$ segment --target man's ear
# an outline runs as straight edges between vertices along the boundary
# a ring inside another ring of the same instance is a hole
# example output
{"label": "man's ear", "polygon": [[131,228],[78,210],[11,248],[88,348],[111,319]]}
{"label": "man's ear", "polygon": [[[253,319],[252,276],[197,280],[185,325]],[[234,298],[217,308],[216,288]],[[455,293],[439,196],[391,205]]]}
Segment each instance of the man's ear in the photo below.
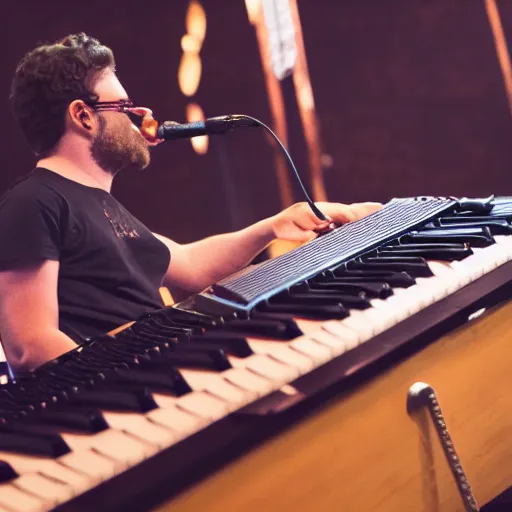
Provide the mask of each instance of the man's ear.
{"label": "man's ear", "polygon": [[85,130],[90,131],[95,127],[95,121],[91,115],[89,110],[85,104],[82,100],[74,100],[69,106],[68,111],[72,122],[75,126],[81,130]]}

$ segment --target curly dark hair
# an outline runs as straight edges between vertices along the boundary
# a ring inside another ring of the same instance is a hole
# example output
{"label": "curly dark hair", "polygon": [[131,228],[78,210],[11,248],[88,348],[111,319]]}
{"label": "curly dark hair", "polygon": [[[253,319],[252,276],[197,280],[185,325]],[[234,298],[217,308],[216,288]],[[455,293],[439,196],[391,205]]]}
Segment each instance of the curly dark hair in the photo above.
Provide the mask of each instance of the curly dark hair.
{"label": "curly dark hair", "polygon": [[68,105],[74,100],[79,99],[89,102],[97,100],[97,96],[90,89],[93,85],[94,78],[97,73],[108,68],[116,68],[112,50],[84,33],[70,35],[54,43],[40,46],[26,54],[18,65],[12,82],[10,98],[14,114],[28,142],[38,157],[47,156],[59,141],[65,131],[65,116]]}

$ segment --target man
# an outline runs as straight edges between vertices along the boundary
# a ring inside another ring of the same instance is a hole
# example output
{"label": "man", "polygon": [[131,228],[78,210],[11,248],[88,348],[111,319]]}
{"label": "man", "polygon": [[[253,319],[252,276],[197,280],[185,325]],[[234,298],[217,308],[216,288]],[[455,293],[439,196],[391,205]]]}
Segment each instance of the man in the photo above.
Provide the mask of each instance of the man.
{"label": "man", "polygon": [[[150,162],[148,143],[135,125],[151,110],[131,106],[126,92],[116,76],[113,52],[96,40],[82,33],[69,36],[55,44],[38,47],[24,57],[18,66],[12,84],[11,97],[14,113],[25,136],[38,157],[37,168],[4,194],[0,201],[0,332],[8,362],[15,371],[28,371],[74,348],[84,339],[101,334],[163,306],[158,291],[161,284],[195,293],[243,267],[274,238],[307,241],[329,226],[329,221],[318,220],[306,204],[297,204],[272,217],[237,232],[211,237],[191,244],[181,245],[165,237],[153,234],[110,195],[113,177],[125,169],[144,169]],[[319,202],[320,209],[334,222],[342,223],[354,220],[380,208],[375,202],[349,206]]]}

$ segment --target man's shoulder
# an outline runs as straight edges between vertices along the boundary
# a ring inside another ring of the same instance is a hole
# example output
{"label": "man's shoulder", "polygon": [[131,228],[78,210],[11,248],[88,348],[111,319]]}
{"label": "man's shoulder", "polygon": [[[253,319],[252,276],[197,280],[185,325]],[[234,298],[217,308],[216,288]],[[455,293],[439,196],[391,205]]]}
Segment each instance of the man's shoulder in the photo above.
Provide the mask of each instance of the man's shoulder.
{"label": "man's shoulder", "polygon": [[64,199],[61,193],[48,181],[41,177],[41,174],[37,173],[37,169],[29,174],[21,178],[7,189],[0,197],[0,207],[13,202],[17,203],[28,208],[32,205],[39,205],[48,208],[62,204]]}

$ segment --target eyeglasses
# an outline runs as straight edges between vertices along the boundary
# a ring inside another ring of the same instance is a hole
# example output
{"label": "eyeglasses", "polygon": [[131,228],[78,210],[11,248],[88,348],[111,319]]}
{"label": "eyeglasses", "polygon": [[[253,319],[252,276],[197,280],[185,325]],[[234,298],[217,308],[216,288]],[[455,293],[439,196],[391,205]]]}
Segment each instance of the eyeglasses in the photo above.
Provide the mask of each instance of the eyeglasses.
{"label": "eyeglasses", "polygon": [[132,100],[128,99],[123,99],[115,101],[100,101],[86,102],[94,111],[111,111],[120,112],[126,114],[134,125],[140,128],[145,114],[140,112],[136,112],[137,108]]}
{"label": "eyeglasses", "polygon": [[122,99],[115,101],[100,101],[86,102],[93,110],[98,111],[116,111],[126,113],[132,109],[136,107],[133,101],[129,99]]}

